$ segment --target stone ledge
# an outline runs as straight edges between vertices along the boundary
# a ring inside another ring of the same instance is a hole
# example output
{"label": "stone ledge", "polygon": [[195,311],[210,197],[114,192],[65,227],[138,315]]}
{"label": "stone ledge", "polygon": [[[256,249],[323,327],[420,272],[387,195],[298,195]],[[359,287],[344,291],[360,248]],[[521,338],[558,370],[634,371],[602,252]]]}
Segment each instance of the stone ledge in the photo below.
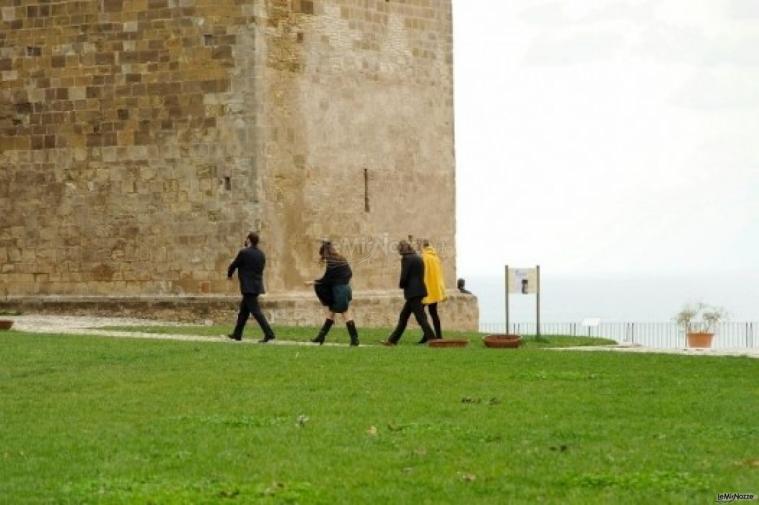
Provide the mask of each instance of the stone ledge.
{"label": "stone ledge", "polygon": [[[150,319],[195,322],[212,321],[216,323],[233,324],[240,296],[217,295],[199,296],[114,296],[110,297],[47,295],[43,296],[8,296],[0,299],[0,310],[17,310],[24,313],[135,317]],[[315,326],[322,323],[325,311],[312,293],[296,293],[265,295],[260,298],[263,311],[272,324],[295,326]],[[351,308],[358,325],[365,327],[393,327],[404,300],[399,291],[356,291]],[[451,291],[447,300],[439,308],[443,329],[476,331],[479,323],[478,298]]]}

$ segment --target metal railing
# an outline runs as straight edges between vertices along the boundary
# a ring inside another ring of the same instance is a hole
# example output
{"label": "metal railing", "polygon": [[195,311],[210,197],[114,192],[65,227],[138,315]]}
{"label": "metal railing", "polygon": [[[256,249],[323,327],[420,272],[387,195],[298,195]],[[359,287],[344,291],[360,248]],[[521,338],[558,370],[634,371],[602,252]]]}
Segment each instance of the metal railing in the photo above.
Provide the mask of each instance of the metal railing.
{"label": "metal railing", "polygon": [[[684,330],[675,322],[602,322],[596,327],[587,327],[579,323],[571,322],[569,323],[541,323],[541,335],[550,335],[582,336],[612,339],[620,343],[628,343],[657,348],[686,348],[686,338]],[[752,348],[759,347],[759,322],[723,322],[716,325],[712,348]],[[532,323],[511,323],[507,332],[522,335],[536,335],[536,323]],[[481,323],[480,332],[491,333],[504,333],[505,327],[504,323]]]}

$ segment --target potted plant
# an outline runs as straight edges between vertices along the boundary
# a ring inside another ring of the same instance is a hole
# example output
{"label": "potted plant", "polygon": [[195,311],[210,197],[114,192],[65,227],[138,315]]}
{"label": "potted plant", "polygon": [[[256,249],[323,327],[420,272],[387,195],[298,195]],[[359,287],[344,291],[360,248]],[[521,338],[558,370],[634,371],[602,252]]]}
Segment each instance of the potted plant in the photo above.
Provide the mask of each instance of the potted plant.
{"label": "potted plant", "polygon": [[711,346],[717,324],[726,317],[726,313],[724,309],[707,305],[703,303],[699,303],[694,305],[687,305],[677,314],[676,319],[677,323],[683,328],[686,335],[687,347],[696,348],[710,348]]}
{"label": "potted plant", "polygon": [[519,335],[508,334],[504,335],[488,335],[483,338],[483,342],[486,347],[493,348],[519,348],[522,342],[522,337]]}

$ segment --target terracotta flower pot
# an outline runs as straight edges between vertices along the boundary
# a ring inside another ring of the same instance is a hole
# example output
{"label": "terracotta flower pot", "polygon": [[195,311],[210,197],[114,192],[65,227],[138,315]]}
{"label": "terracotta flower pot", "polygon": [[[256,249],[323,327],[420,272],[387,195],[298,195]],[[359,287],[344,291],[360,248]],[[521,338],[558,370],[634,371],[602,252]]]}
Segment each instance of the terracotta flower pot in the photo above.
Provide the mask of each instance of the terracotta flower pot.
{"label": "terracotta flower pot", "polygon": [[520,347],[522,341],[522,337],[518,335],[489,335],[483,338],[483,341],[486,347],[493,348],[516,348]]}
{"label": "terracotta flower pot", "polygon": [[430,347],[441,348],[462,348],[468,345],[469,341],[465,339],[434,339],[429,341],[427,345]]}
{"label": "terracotta flower pot", "polygon": [[10,330],[14,323],[15,322],[11,320],[0,320],[0,330]]}
{"label": "terracotta flower pot", "polygon": [[688,347],[693,348],[710,348],[714,334],[713,333],[699,332],[687,333],[687,341]]}

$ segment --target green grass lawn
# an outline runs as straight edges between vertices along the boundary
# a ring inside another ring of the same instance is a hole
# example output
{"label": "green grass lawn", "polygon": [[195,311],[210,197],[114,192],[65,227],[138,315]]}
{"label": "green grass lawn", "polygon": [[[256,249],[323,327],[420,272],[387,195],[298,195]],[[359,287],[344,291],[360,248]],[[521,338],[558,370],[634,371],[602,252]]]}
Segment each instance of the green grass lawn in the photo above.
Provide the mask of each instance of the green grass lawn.
{"label": "green grass lawn", "polygon": [[[44,335],[4,332],[0,334],[0,503],[114,503],[157,504],[234,503],[457,504],[482,503],[713,503],[720,492],[759,492],[759,361],[750,359],[552,351],[528,347],[517,350],[488,350],[476,342],[465,350],[414,347],[411,333],[398,348],[276,346]],[[294,337],[304,340],[312,333],[292,329]],[[364,341],[375,338],[365,330]],[[348,341],[336,333],[332,340]]]}

